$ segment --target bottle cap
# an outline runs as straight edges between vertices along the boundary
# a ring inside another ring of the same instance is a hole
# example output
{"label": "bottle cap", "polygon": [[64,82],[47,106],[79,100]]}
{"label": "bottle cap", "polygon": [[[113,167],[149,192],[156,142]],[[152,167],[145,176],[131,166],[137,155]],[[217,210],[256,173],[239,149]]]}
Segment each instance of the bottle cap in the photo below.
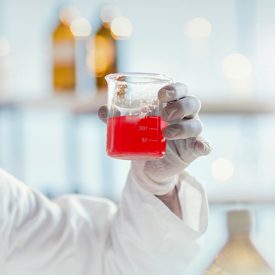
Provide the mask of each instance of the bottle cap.
{"label": "bottle cap", "polygon": [[59,14],[59,18],[64,24],[69,26],[73,20],[74,19],[78,17],[80,13],[78,9],[74,6],[62,6],[64,7],[60,8]]}
{"label": "bottle cap", "polygon": [[110,4],[108,5],[106,5],[101,8],[100,15],[101,20],[106,23],[110,23],[112,22],[114,18],[118,17],[120,15],[120,11],[118,7],[114,5]]}

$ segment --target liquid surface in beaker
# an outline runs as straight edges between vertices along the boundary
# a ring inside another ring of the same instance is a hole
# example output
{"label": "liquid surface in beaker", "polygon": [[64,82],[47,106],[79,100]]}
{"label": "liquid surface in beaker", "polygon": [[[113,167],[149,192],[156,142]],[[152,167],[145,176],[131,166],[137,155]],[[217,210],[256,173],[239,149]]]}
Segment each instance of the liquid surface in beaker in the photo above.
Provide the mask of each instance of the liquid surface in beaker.
{"label": "liquid surface in beaker", "polygon": [[167,125],[159,116],[147,116],[143,117],[137,116],[119,116],[117,117],[109,117],[107,123],[107,154],[110,156],[123,159],[155,159],[164,157],[166,149],[166,141],[162,134],[162,129]]}

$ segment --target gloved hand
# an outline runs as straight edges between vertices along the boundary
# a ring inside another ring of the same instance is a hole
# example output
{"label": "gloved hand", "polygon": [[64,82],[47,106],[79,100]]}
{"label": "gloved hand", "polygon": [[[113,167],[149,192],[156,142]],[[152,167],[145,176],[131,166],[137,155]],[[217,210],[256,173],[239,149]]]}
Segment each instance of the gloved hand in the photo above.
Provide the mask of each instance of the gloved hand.
{"label": "gloved hand", "polygon": [[[174,189],[178,181],[178,175],[194,160],[200,156],[207,155],[211,150],[209,144],[200,137],[202,129],[202,125],[198,115],[201,105],[200,101],[195,97],[191,96],[187,96],[187,89],[185,85],[181,83],[175,83],[164,87],[159,91],[158,96],[160,103],[166,105],[163,109],[161,115],[162,119],[168,122],[168,126],[163,130],[163,134],[167,141],[166,155],[163,159],[143,161],[140,160],[132,161],[132,172],[137,178],[141,186],[146,190],[156,195],[163,195]],[[102,106],[98,112],[100,118],[104,121],[106,121],[108,111],[106,106]]]}

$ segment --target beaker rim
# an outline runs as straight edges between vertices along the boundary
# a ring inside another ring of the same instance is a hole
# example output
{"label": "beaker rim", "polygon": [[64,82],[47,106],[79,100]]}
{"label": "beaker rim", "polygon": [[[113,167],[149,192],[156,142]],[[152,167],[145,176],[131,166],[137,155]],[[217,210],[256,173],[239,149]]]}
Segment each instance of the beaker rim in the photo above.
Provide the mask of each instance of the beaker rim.
{"label": "beaker rim", "polygon": [[[170,83],[174,80],[169,76],[164,74],[154,73],[133,72],[126,72],[124,73],[115,73],[106,75],[105,78],[107,82],[112,81],[122,84],[150,84],[166,83]],[[122,78],[124,77],[128,77],[128,79],[126,80]],[[131,79],[135,79],[136,80],[131,80]]]}

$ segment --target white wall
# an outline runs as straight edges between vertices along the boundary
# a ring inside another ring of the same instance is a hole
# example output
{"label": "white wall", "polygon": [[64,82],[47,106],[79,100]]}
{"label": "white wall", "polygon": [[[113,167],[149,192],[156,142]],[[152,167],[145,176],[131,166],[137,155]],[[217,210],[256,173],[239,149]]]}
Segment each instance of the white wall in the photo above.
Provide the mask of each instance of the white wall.
{"label": "white wall", "polygon": [[[272,92],[275,82],[273,75],[275,70],[274,63],[274,54],[275,42],[274,38],[275,20],[273,13],[275,2],[271,0],[262,1],[258,0],[248,1],[229,0],[225,1],[213,0],[208,1],[198,0],[190,1],[174,0],[150,1],[142,0],[136,1],[118,0],[113,2],[120,7],[122,14],[130,18],[134,26],[134,33],[127,46],[123,47],[124,52],[121,56],[123,61],[122,70],[163,72],[172,75],[176,80],[186,82],[191,90],[202,97],[221,96],[239,96],[232,88],[232,83],[225,78],[221,72],[222,61],[225,56],[233,52],[240,52],[249,58],[253,66],[253,76],[248,80],[251,86],[250,96],[272,96]],[[50,34],[56,22],[56,11],[62,2],[51,0],[44,1],[28,0],[24,1],[16,0],[4,0],[0,2],[2,13],[4,9],[4,28],[0,29],[10,40],[12,48],[11,56],[13,64],[13,72],[12,91],[19,93],[38,93],[47,92],[50,87],[50,54],[49,50]],[[184,32],[186,22],[195,17],[206,17],[212,25],[212,33],[208,39],[196,40],[188,38]],[[105,1],[71,0],[81,11],[82,15],[90,19],[95,31],[98,21],[97,16],[100,5]]]}

